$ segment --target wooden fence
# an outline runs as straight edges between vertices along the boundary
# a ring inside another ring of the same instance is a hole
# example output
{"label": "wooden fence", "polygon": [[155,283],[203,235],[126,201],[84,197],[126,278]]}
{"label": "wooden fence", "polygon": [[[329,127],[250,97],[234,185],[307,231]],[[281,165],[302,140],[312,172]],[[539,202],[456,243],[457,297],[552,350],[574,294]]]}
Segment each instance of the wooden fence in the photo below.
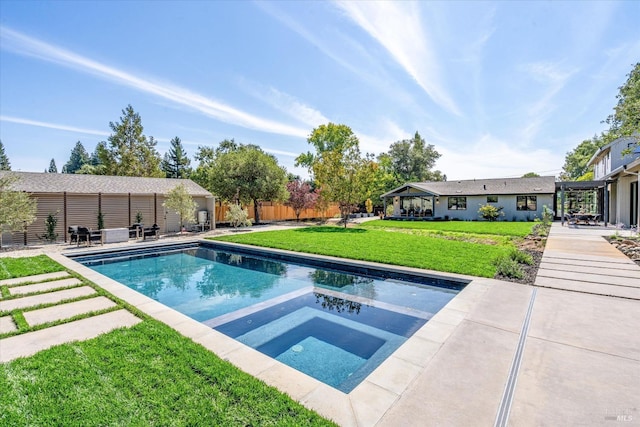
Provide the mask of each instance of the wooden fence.
{"label": "wooden fence", "polygon": [[[296,220],[296,217],[293,209],[280,203],[270,202],[263,202],[260,211],[260,221],[266,221]],[[331,205],[323,212],[316,209],[306,209],[301,212],[300,216],[300,220],[306,219],[323,218],[331,218],[341,213],[337,205]],[[228,205],[217,203],[215,209],[215,217],[216,223],[226,222],[225,217],[228,210]],[[254,214],[254,205],[242,206],[248,210],[249,218],[255,221]]]}

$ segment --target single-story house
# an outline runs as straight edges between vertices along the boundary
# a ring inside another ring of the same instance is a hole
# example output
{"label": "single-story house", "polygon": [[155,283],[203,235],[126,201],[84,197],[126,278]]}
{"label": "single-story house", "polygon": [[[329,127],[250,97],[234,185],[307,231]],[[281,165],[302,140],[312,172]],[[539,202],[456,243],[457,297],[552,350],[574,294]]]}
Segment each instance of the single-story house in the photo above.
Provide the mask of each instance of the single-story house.
{"label": "single-story house", "polygon": [[392,218],[405,219],[436,219],[481,220],[478,210],[482,205],[489,204],[501,208],[505,215],[502,219],[509,221],[524,221],[542,217],[543,206],[554,209],[555,179],[552,175],[543,177],[490,179],[408,183],[382,195],[386,212],[388,203],[393,205]]}
{"label": "single-story house", "polygon": [[604,209],[608,211],[609,223],[627,226],[637,225],[639,220],[638,202],[639,198],[639,191],[638,182],[640,171],[640,151],[637,147],[639,135],[635,136],[623,137],[615,140],[599,149],[590,159],[588,165],[594,168],[594,179],[604,181],[608,197],[608,202]]}
{"label": "single-story house", "polygon": [[[0,171],[0,176],[11,174],[19,178],[10,189],[30,193],[37,201],[37,219],[27,227],[26,244],[34,243],[42,241],[37,237],[45,233],[45,221],[49,213],[56,214],[57,220],[56,232],[60,241],[67,241],[68,237],[67,231],[69,226],[82,226],[98,230],[98,213],[102,213],[105,228],[117,228],[128,227],[135,222],[138,212],[142,217],[143,226],[158,225],[162,234],[179,231],[179,215],[163,206],[167,194],[178,185],[183,184],[197,205],[196,219],[201,222],[214,218],[214,198],[212,194],[191,180],[185,179],[153,178],[73,174]],[[25,237],[24,233],[10,233],[6,232],[2,235],[4,244],[17,243],[24,243]]]}

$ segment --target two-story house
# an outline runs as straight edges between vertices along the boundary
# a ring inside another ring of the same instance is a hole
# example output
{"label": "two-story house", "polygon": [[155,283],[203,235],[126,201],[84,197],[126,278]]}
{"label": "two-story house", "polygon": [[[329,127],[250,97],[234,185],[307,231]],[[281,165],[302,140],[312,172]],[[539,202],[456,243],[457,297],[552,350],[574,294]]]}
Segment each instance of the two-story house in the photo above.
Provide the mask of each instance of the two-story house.
{"label": "two-story house", "polygon": [[623,224],[627,226],[638,225],[638,207],[639,193],[638,182],[640,171],[640,147],[637,147],[638,140],[636,136],[619,138],[601,148],[593,155],[588,164],[594,168],[594,180],[606,181],[606,189],[609,193],[609,207],[605,206],[609,213],[609,221],[613,224]]}

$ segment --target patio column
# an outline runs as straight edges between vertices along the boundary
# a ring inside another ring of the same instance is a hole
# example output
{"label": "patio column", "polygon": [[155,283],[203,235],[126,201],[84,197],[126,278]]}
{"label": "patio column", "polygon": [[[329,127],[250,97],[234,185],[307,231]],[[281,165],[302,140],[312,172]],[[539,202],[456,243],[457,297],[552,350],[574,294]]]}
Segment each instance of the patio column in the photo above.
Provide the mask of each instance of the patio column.
{"label": "patio column", "polygon": [[387,204],[387,197],[384,197],[383,200],[383,218],[386,217],[386,213],[387,209],[386,210]]}
{"label": "patio column", "polygon": [[565,217],[564,209],[565,203],[565,184],[561,184],[561,225],[563,225],[564,227]]}

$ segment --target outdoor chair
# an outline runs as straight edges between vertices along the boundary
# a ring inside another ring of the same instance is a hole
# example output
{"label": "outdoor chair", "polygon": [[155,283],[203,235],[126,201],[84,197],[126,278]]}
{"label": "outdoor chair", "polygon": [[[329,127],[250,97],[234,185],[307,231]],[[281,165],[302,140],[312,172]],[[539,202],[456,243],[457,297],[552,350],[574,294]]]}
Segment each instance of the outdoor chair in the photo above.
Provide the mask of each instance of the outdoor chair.
{"label": "outdoor chair", "polygon": [[148,236],[149,237],[154,237],[156,240],[159,239],[159,227],[157,224],[153,224],[153,226],[152,227],[144,228],[143,231],[143,240],[146,240]]}
{"label": "outdoor chair", "polygon": [[129,238],[136,238],[136,239],[142,236],[142,231],[144,227],[143,224],[139,223],[133,223],[129,228]]}
{"label": "outdoor chair", "polygon": [[79,226],[69,226],[68,229],[69,236],[69,240],[70,244],[77,243],[78,241],[78,230]]}
{"label": "outdoor chair", "polygon": [[99,241],[102,245],[102,232],[98,230],[96,231],[92,231],[85,227],[78,226],[77,231],[77,245],[79,246],[81,242],[85,242],[87,245],[91,245],[91,241]]}

